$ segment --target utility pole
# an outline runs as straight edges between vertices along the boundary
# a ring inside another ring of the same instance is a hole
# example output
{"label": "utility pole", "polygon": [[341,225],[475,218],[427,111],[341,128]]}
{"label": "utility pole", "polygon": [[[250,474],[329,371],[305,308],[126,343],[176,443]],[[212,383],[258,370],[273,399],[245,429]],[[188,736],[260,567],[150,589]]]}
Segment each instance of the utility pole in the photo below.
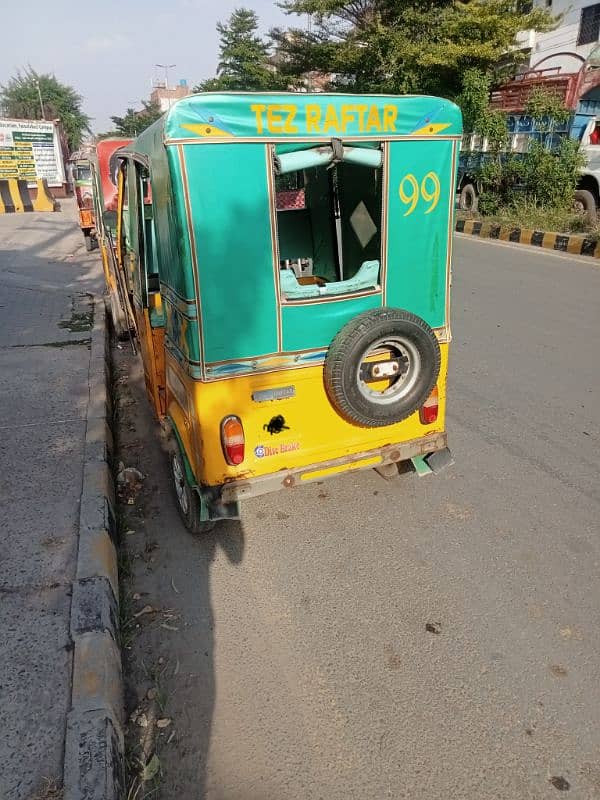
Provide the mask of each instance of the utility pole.
{"label": "utility pole", "polygon": [[[308,12],[307,17],[308,17],[307,22],[307,31],[309,38],[311,38],[312,32],[312,14]],[[307,74],[306,83],[306,88],[309,93],[312,88],[312,81],[309,74]]]}
{"label": "utility pole", "polygon": [[165,88],[167,89],[169,88],[168,81],[168,71],[176,66],[176,64],[155,64],[155,66],[159,68],[164,69],[165,73]]}
{"label": "utility pole", "polygon": [[36,78],[34,82],[36,86],[41,110],[42,120],[46,120],[41,92],[39,80]]}

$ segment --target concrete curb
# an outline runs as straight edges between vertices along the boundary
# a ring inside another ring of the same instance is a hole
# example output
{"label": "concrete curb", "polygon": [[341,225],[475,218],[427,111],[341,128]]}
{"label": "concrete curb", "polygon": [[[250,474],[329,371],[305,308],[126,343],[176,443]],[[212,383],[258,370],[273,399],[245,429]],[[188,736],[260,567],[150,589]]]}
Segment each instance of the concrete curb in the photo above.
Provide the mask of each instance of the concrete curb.
{"label": "concrete curb", "polygon": [[77,571],[73,589],[70,626],[73,645],[73,685],[70,711],[67,717],[63,783],[63,800],[120,800],[124,793],[123,683],[118,634],[118,575],[115,537],[114,488],[109,462],[112,454],[111,413],[109,382],[108,338],[105,305],[102,298],[95,298],[94,328],[92,332],[89,377],[89,399],[87,413],[82,495],[81,499]]}
{"label": "concrete curb", "polygon": [[600,242],[580,235],[570,235],[539,231],[522,228],[503,226],[484,221],[466,220],[457,220],[455,227],[456,232],[487,238],[535,246],[576,255],[588,256],[600,258]]}

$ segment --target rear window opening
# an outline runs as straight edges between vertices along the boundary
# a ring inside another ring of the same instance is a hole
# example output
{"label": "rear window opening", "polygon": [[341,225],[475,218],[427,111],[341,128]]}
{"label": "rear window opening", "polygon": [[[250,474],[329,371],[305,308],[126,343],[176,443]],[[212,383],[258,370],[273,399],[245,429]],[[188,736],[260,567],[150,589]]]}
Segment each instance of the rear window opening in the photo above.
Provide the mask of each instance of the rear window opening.
{"label": "rear window opening", "polygon": [[307,145],[279,145],[274,148],[277,232],[280,263],[280,286],[283,299],[291,301],[378,290],[381,258],[381,236],[383,155],[380,143],[370,142],[360,146],[344,146],[340,140],[333,140],[331,144],[317,147]]}
{"label": "rear window opening", "polygon": [[73,176],[76,181],[85,182],[91,181],[91,168],[88,166],[77,166],[73,168]]}

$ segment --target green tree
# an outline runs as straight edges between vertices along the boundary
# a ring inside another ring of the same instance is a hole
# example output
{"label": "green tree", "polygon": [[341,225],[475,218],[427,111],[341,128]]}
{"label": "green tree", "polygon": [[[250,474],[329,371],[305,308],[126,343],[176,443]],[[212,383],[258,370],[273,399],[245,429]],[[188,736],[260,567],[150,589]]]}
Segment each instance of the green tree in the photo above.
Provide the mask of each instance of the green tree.
{"label": "green tree", "polygon": [[[537,130],[543,134],[541,139],[531,139],[525,153],[500,154],[499,149],[506,139],[506,126],[505,115],[489,109],[487,102],[489,95],[489,77],[468,70],[464,77],[463,90],[458,99],[462,104],[466,131],[480,133],[492,141],[492,157],[485,160],[476,175],[483,189],[479,199],[479,209],[483,214],[497,213],[503,209],[513,209],[515,214],[529,214],[532,209],[546,209],[568,214],[572,208],[573,198],[585,159],[578,142],[565,135],[555,138],[552,133],[558,123],[566,123],[571,113],[557,94],[543,87],[536,87],[529,96],[524,111],[535,120]],[[505,137],[493,142],[493,135]]]}
{"label": "green tree", "polygon": [[462,78],[462,85],[460,94],[455,98],[463,113],[463,126],[466,134],[475,133],[487,138],[489,146],[493,151],[499,151],[506,143],[508,138],[507,115],[498,110],[491,109],[489,105],[493,75],[489,72],[485,73],[478,69],[471,68],[464,71]]}
{"label": "green tree", "polygon": [[274,29],[271,33],[281,58],[281,71],[296,77],[313,70],[332,75],[332,88],[361,92],[424,93],[455,97],[460,93],[462,73],[471,66],[485,73],[497,69],[499,64],[510,70],[524,57],[514,46],[516,34],[523,29],[550,30],[557,21],[545,9],[528,6],[516,0],[282,0],[281,5],[285,12],[311,16],[310,29]]}
{"label": "green tree", "polygon": [[60,83],[53,74],[40,74],[29,66],[23,73],[19,72],[4,85],[0,86],[0,108],[6,117],[21,119],[42,119],[42,111],[40,105],[40,94],[42,99],[45,118],[49,120],[59,119],[65,134],[71,152],[81,145],[85,133],[90,132],[90,118],[81,109],[83,98],[71,86]]}
{"label": "green tree", "polygon": [[220,36],[220,54],[216,77],[207,79],[194,88],[194,91],[270,91],[286,87],[269,59],[269,46],[258,36],[258,17],[254,11],[244,8],[237,8],[231,15],[226,23],[217,22],[217,30]]}
{"label": "green tree", "polygon": [[115,127],[114,131],[101,134],[97,138],[104,138],[111,136],[135,137],[161,117],[163,112],[162,112],[158,103],[154,102],[142,101],[142,110],[136,110],[132,108],[127,109],[124,116],[111,116],[111,120]]}
{"label": "green tree", "polygon": [[549,89],[544,87],[534,87],[530,93],[525,106],[525,113],[533,118],[536,122],[539,130],[547,131],[552,130],[557,123],[565,123],[569,119],[571,112],[565,105],[562,99],[556,93]]}

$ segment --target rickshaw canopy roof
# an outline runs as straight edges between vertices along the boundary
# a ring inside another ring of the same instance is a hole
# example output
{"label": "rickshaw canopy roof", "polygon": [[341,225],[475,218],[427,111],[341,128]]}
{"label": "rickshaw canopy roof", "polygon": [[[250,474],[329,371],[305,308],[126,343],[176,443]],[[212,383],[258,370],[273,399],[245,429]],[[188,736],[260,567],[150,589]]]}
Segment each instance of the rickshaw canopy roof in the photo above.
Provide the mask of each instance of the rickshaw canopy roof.
{"label": "rickshaw canopy roof", "polygon": [[348,139],[382,139],[404,137],[460,136],[462,132],[461,113],[457,106],[447,100],[428,96],[415,96],[279,93],[207,93],[189,96],[175,103],[156,125],[163,125],[165,142],[185,141],[222,142],[234,139],[257,141],[264,140],[285,142],[294,140],[343,138]]}

